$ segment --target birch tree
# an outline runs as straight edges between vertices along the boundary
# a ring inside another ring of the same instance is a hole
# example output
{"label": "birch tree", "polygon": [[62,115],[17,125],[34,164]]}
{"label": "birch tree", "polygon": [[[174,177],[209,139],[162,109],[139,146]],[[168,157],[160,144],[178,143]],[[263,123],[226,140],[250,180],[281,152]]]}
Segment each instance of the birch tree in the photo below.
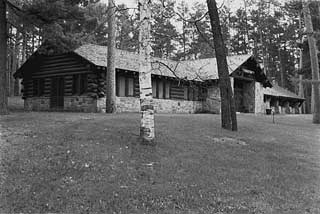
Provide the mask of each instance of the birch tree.
{"label": "birch tree", "polygon": [[312,87],[314,104],[313,115],[313,123],[318,124],[320,124],[320,104],[319,83],[319,64],[317,54],[317,50],[316,41],[314,37],[314,32],[312,24],[310,10],[309,6],[309,2],[305,2],[303,6],[304,18],[305,23],[306,27],[306,33],[308,37],[309,51],[311,63],[312,77],[313,82]]}
{"label": "birch tree", "polygon": [[152,95],[151,69],[151,61],[150,57],[151,47],[150,37],[151,27],[151,12],[150,8],[151,0],[139,0],[138,5],[139,3],[140,26],[139,27],[139,76],[140,98],[141,121],[140,128],[140,133],[141,143],[150,145],[154,143],[155,132],[154,131],[154,109]]}
{"label": "birch tree", "polygon": [[237,123],[235,105],[234,97],[231,85],[229,74],[227,61],[226,56],[226,50],[222,36],[220,23],[218,11],[217,6],[215,0],[207,0],[207,3],[210,20],[213,36],[214,46],[218,69],[219,83],[221,99],[221,117],[222,127],[226,129],[236,131],[237,129]]}
{"label": "birch tree", "polygon": [[115,85],[115,43],[116,38],[115,31],[116,33],[115,24],[115,5],[114,0],[109,0],[109,6],[108,33],[108,53],[107,64],[106,85],[106,112],[109,113],[114,113],[116,110],[116,106]]}
{"label": "birch tree", "polygon": [[7,104],[8,106],[7,87],[7,76],[6,72],[7,58],[7,31],[6,10],[6,0],[0,0],[0,115],[2,114],[6,114],[8,113]]}

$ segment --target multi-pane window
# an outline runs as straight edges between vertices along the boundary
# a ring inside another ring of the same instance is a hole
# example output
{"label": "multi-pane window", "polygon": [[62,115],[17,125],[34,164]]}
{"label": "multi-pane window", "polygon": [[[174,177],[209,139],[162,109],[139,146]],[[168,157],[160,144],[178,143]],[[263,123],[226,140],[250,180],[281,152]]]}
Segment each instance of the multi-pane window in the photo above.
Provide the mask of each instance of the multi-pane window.
{"label": "multi-pane window", "polygon": [[188,96],[189,92],[189,87],[185,86],[184,89],[184,99],[187,100],[188,100],[189,94]]}
{"label": "multi-pane window", "polygon": [[33,96],[42,96],[44,92],[44,79],[42,78],[38,78],[40,79],[33,79]]}
{"label": "multi-pane window", "polygon": [[195,86],[191,87],[189,86],[185,86],[184,89],[184,99],[187,100],[194,101],[198,101],[199,99],[200,94],[199,93],[199,88]]}
{"label": "multi-pane window", "polygon": [[75,74],[77,75],[73,75],[73,87],[72,94],[75,95],[80,95],[86,92],[87,91],[88,79],[87,74]]}
{"label": "multi-pane window", "polygon": [[134,78],[132,77],[121,76],[117,76],[116,87],[116,95],[120,97],[130,96],[134,96]]}
{"label": "multi-pane window", "polygon": [[132,78],[126,78],[126,87],[127,85],[126,90],[126,94],[124,95],[129,96],[134,96],[134,79]]}
{"label": "multi-pane window", "polygon": [[153,98],[166,99],[170,99],[170,82],[164,80],[158,79],[153,79],[152,82],[152,92]]}
{"label": "multi-pane window", "polygon": [[170,99],[170,88],[171,86],[170,82],[165,82],[164,92],[165,96],[165,99]]}

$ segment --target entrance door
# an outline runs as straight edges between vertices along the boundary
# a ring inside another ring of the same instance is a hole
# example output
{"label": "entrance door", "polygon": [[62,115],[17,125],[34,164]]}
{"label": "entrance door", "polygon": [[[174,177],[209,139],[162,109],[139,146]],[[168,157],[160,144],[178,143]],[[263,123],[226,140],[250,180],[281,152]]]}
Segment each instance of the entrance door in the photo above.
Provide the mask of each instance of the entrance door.
{"label": "entrance door", "polygon": [[237,80],[235,80],[234,83],[234,94],[236,109],[237,112],[243,112],[244,110],[244,101],[243,103],[244,96],[243,83]]}
{"label": "entrance door", "polygon": [[60,110],[58,109],[63,109],[64,105],[64,78],[62,77],[55,77],[51,79],[51,90],[50,107],[51,109],[55,109]]}
{"label": "entrance door", "polygon": [[236,111],[239,112],[243,112],[243,90],[235,88],[234,89],[234,93],[235,101]]}

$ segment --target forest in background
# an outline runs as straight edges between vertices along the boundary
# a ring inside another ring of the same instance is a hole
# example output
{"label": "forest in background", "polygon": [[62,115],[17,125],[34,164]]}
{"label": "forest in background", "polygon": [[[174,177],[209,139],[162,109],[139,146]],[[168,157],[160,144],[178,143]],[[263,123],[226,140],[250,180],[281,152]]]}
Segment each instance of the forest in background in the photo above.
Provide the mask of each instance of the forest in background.
{"label": "forest in background", "polygon": [[[298,93],[298,77],[301,73],[304,79],[311,79],[311,72],[308,45],[304,31],[304,23],[302,11],[302,3],[298,1],[287,2],[283,4],[276,0],[266,1],[244,0],[245,6],[233,12],[227,5],[220,5],[219,10],[223,34],[229,55],[246,54],[252,54],[258,58],[263,66],[269,79],[274,80],[281,86]],[[58,0],[27,0],[23,1],[15,0],[9,0],[7,8],[8,34],[8,71],[9,77],[8,92],[9,96],[20,95],[20,82],[13,78],[13,73],[37,50],[42,53],[51,54],[65,52],[75,49],[82,44],[89,43],[107,45],[108,25],[108,6],[96,0],[74,0],[70,1]],[[189,4],[185,1],[178,2],[171,0],[155,0],[153,4],[152,12],[153,17],[151,34],[152,38],[153,56],[182,60],[198,59],[214,57],[214,53],[211,28],[206,5],[202,3]],[[138,51],[138,28],[139,20],[137,8],[128,8],[123,4],[116,7],[116,47],[125,50]],[[316,0],[310,7],[315,32],[320,32],[320,3]],[[311,98],[311,84],[307,82],[303,83],[306,102],[305,112],[310,114]],[[316,34],[318,50],[320,46],[320,40],[319,33]],[[302,57],[302,66],[300,63],[300,57]],[[299,53],[302,48],[302,55]]]}

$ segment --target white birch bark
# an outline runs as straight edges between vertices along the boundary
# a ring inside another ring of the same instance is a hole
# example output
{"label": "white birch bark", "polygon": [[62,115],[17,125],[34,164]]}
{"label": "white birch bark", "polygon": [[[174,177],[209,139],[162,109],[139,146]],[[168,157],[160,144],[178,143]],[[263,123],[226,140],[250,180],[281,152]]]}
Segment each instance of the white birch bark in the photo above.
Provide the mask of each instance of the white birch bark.
{"label": "white birch bark", "polygon": [[152,95],[151,68],[151,62],[150,58],[151,46],[150,37],[151,25],[150,21],[151,17],[151,12],[150,8],[151,0],[139,0],[140,23],[139,32],[139,76],[140,98],[141,121],[140,128],[140,136],[142,143],[147,144],[153,144],[155,135],[154,126],[154,109]]}

